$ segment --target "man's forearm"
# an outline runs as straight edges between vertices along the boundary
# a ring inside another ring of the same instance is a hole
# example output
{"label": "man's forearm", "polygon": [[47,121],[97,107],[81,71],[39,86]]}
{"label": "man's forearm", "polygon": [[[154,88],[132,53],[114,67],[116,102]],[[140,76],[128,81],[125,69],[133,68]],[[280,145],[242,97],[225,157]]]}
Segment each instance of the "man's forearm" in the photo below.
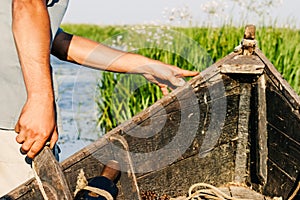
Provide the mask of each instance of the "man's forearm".
{"label": "man's forearm", "polygon": [[53,97],[52,85],[50,69],[50,22],[45,1],[41,0],[13,0],[12,10],[13,8],[13,32],[21,66],[27,91],[28,97],[39,95]]}
{"label": "man's forearm", "polygon": [[102,70],[124,73],[144,73],[143,71],[139,71],[139,67],[151,63],[158,63],[159,61],[152,60],[140,55],[121,51],[111,48],[97,42],[78,36],[73,36],[66,33],[62,32],[55,39],[52,51],[53,54],[61,59],[68,61]]}
{"label": "man's forearm", "polygon": [[22,145],[21,148],[24,153],[26,152],[29,158],[34,158],[37,154],[44,146],[46,141],[50,141],[50,146],[52,149],[59,136],[58,135],[56,129],[55,115],[54,98],[50,66],[50,22],[46,6],[46,2],[43,0],[13,0],[13,22],[12,22],[15,41],[22,70],[27,92],[27,99],[20,114],[18,122],[16,123],[15,130],[18,134],[15,140]]}

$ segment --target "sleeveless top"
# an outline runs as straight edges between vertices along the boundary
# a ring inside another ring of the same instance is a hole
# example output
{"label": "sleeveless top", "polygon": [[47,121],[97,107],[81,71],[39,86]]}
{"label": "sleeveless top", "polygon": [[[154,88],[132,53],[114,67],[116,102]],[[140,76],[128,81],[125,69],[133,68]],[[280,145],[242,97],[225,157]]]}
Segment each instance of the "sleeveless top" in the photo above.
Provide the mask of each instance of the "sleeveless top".
{"label": "sleeveless top", "polygon": [[[24,83],[22,72],[13,36],[12,29],[12,0],[1,0],[0,3],[0,71],[0,129],[14,130],[14,128],[27,97],[25,84]],[[47,7],[50,18],[52,39],[52,41],[59,29],[60,24],[64,15],[68,4],[68,0],[49,0]],[[38,26],[36,30],[31,31],[38,31]]]}

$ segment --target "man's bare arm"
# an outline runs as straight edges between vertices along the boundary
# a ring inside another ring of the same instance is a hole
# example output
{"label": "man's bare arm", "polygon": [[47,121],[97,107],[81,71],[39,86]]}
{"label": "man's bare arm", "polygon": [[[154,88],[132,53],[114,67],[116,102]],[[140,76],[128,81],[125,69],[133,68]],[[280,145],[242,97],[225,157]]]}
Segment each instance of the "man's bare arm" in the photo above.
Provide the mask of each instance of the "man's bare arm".
{"label": "man's bare arm", "polygon": [[100,43],[93,41],[89,39],[74,35],[69,34],[64,32],[62,32],[57,35],[53,43],[52,54],[59,58],[63,60],[68,61],[102,70],[114,72],[127,73],[133,72],[138,73],[134,69],[151,61],[152,60],[140,55],[130,53],[111,48]]}
{"label": "man's bare arm", "polygon": [[61,33],[57,35],[53,44],[52,53],[59,58],[65,60],[87,66],[102,70],[112,71],[113,72],[142,74],[145,78],[159,86],[164,94],[168,93],[167,86],[171,87],[182,86],[184,83],[182,77],[189,76],[194,76],[198,74],[198,72],[187,71],[174,66],[165,64],[159,61],[150,59],[140,55],[117,50],[96,42],[85,38],[61,32]]}
{"label": "man's bare arm", "polygon": [[46,6],[46,0],[13,0],[12,8],[13,14],[12,24],[14,37],[22,70],[27,92],[27,99],[15,128],[16,132],[19,133],[17,137],[17,142],[22,144],[22,150],[27,153],[28,157],[33,158],[43,147],[46,141],[51,139],[51,148],[58,139],[55,124],[55,117],[54,98],[50,67],[50,22]]}

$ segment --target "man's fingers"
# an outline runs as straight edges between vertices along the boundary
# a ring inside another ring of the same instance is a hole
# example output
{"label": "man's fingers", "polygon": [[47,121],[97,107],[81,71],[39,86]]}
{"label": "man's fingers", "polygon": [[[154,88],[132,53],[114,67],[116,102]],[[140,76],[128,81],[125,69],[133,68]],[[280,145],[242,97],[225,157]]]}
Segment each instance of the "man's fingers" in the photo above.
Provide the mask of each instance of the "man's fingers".
{"label": "man's fingers", "polygon": [[53,149],[55,145],[56,141],[57,143],[58,137],[58,132],[56,126],[51,137],[50,142],[50,149]]}
{"label": "man's fingers", "polygon": [[169,94],[168,87],[166,84],[158,83],[157,85],[159,86],[164,96],[168,95]]}
{"label": "man's fingers", "polygon": [[154,76],[150,74],[143,74],[143,75],[146,79],[152,83],[159,85],[160,84],[156,79],[155,77],[154,79]]}
{"label": "man's fingers", "polygon": [[27,152],[27,156],[32,159],[41,151],[45,144],[46,143],[39,140],[38,140],[34,142],[31,147],[29,151]]}
{"label": "man's fingers", "polygon": [[180,72],[180,75],[186,77],[191,76],[195,76],[199,74],[199,72],[195,71],[183,70],[183,68]]}
{"label": "man's fingers", "polygon": [[34,143],[34,140],[26,139],[28,140],[26,140],[22,143],[21,150],[22,153],[28,153],[32,147]]}
{"label": "man's fingers", "polygon": [[169,93],[168,88],[166,87],[161,87],[161,90],[164,96],[168,95]]}
{"label": "man's fingers", "polygon": [[19,133],[16,137],[16,141],[20,144],[24,143],[26,139],[25,135],[21,133]]}
{"label": "man's fingers", "polygon": [[57,129],[55,128],[51,137],[51,138],[46,139],[46,137],[44,137],[44,139],[40,137],[40,138],[35,137],[31,138],[30,137],[26,137],[26,134],[23,133],[25,132],[21,130],[21,132],[17,135],[16,140],[18,143],[22,144],[21,148],[20,150],[22,154],[27,154],[28,157],[32,159],[40,152],[45,145],[46,142],[50,140],[50,147],[52,150],[54,146],[58,139]]}
{"label": "man's fingers", "polygon": [[[170,87],[170,89],[175,89],[176,87],[180,87],[185,85],[186,82],[185,81],[183,78],[183,77],[188,76],[195,76],[199,74],[199,72],[191,71],[187,70],[183,70],[179,68],[181,70],[177,70],[173,65],[172,68],[173,72],[167,75],[161,76],[163,77],[154,77],[153,75],[147,74],[143,74],[146,79],[151,82],[158,85],[161,89],[162,92],[164,96],[169,94],[168,87]],[[179,73],[175,74],[175,72],[176,71]]]}

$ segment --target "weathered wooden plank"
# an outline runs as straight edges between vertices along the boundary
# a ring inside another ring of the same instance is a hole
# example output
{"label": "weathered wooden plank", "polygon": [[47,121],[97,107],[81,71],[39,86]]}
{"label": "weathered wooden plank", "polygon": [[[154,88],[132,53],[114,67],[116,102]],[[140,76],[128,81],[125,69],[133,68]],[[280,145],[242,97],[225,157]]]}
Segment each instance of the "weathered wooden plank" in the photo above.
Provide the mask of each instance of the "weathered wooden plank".
{"label": "weathered wooden plank", "polygon": [[236,55],[233,59],[229,60],[223,64],[220,68],[221,73],[230,74],[246,74],[251,75],[251,74],[255,75],[259,75],[263,73],[265,65],[257,56],[250,55],[252,56]]}
{"label": "weathered wooden plank", "polygon": [[3,200],[14,200],[25,199],[23,200],[30,199],[43,199],[42,193],[40,192],[39,188],[35,179],[28,180],[25,184],[21,185],[17,188],[0,199]]}
{"label": "weathered wooden plank", "polygon": [[36,178],[41,180],[40,181],[40,190],[45,191],[45,195],[50,198],[54,200],[56,199],[63,200],[69,200],[73,199],[62,169],[60,165],[54,156],[51,149],[47,146],[45,146],[41,152],[37,155],[33,161],[33,167],[35,171],[37,176]]}
{"label": "weathered wooden plank", "polygon": [[258,127],[257,132],[257,166],[256,168],[257,172],[257,176],[259,180],[261,185],[263,185],[266,183],[268,174],[267,160],[268,158],[268,147],[267,142],[268,138],[267,125],[267,119],[266,112],[267,114],[266,89],[266,83],[265,76],[263,75],[258,79],[257,86],[257,118],[258,122],[257,123]]}
{"label": "weathered wooden plank", "polygon": [[245,187],[237,186],[229,186],[229,189],[228,189],[230,192],[232,197],[239,199],[243,199],[260,200],[271,200],[271,198],[265,196],[257,192]]}
{"label": "weathered wooden plank", "polygon": [[235,165],[234,181],[240,183],[245,183],[247,178],[249,175],[247,168],[247,164],[249,153],[249,129],[250,106],[251,94],[251,85],[247,83],[245,83],[241,85],[241,92],[239,106],[238,130],[238,134],[236,154]]}
{"label": "weathered wooden plank", "polygon": [[300,98],[292,88],[282,76],[276,69],[274,66],[266,57],[262,52],[260,49],[256,49],[255,53],[262,61],[266,65],[265,69],[265,73],[277,88],[277,90],[281,92],[284,97],[288,100],[295,110],[299,113],[300,105]]}
{"label": "weathered wooden plank", "polygon": [[[286,144],[286,139],[296,142],[297,140],[291,138],[299,138],[299,131],[295,131],[299,128],[299,119],[292,105],[287,101],[285,96],[280,93],[266,75],[265,93],[262,87],[264,85],[259,79],[253,94],[254,99],[252,103],[252,113],[250,127],[251,125],[251,145],[250,152],[252,152],[250,158],[250,165],[251,181],[249,181],[255,189],[265,194],[272,195],[272,194],[277,195],[284,194],[286,197],[292,186],[293,179],[291,179],[291,173],[297,176],[294,171],[299,171],[299,159],[288,156],[293,153],[281,149],[286,147],[287,144],[298,152],[300,147],[297,143],[289,145],[290,141]],[[260,155],[252,153],[260,150],[258,137],[255,134],[261,132],[264,136],[264,141],[261,146],[264,148],[268,148],[268,153],[262,161],[267,163],[263,169],[267,169],[267,178],[263,187],[261,181],[257,181],[260,177],[255,176],[259,170],[259,165],[252,166]],[[258,98],[262,98],[262,97],[266,99],[265,105],[260,109],[258,102],[264,102]],[[289,187],[283,187],[284,182],[289,182]],[[265,120],[259,120],[259,115],[264,116]],[[278,173],[274,176],[274,169]],[[277,194],[272,192],[277,191]],[[263,94],[265,95],[259,95],[259,93]],[[277,159],[284,159],[280,161]],[[267,160],[274,160],[271,162]],[[286,113],[283,116],[282,113]],[[296,153],[297,156],[300,153]],[[285,131],[280,131],[280,129]]]}
{"label": "weathered wooden plank", "polygon": [[286,198],[296,183],[296,179],[299,175],[300,165],[300,131],[300,119],[299,110],[295,109],[298,105],[298,100],[293,98],[293,92],[288,90],[287,86],[275,76],[268,72],[267,85],[266,95],[267,101],[268,140],[269,152],[270,150],[268,157],[271,163],[268,167],[268,171],[269,175],[268,182],[266,185],[265,191],[269,193],[282,194]]}
{"label": "weathered wooden plank", "polygon": [[[273,125],[269,124],[268,126],[269,138],[268,142],[269,150],[270,152],[268,157],[282,169],[287,175],[288,176],[294,181],[296,181],[297,177],[300,173],[299,168],[300,170],[300,147],[299,149],[300,143],[288,137],[284,134],[276,129]],[[278,183],[280,183],[279,180]]]}
{"label": "weathered wooden plank", "polygon": [[190,83],[194,89],[196,85],[199,85],[199,82],[206,82],[206,80],[210,79],[216,75],[218,75],[220,71],[219,67],[225,62],[231,59],[235,56],[239,54],[232,52],[223,58],[214,63],[209,67],[203,70],[200,74],[200,75],[195,77],[190,80]]}
{"label": "weathered wooden plank", "polygon": [[[136,145],[130,145],[131,150],[137,152],[149,152],[157,150],[165,146],[175,137],[180,126],[187,133],[190,131],[194,132],[198,129],[198,131],[202,133],[198,136],[204,135],[208,126],[216,126],[220,123],[219,121],[211,122],[210,119],[211,111],[210,106],[211,102],[207,102],[207,104],[200,104],[200,120],[199,117],[194,118],[193,113],[196,111],[193,109],[186,109],[161,116],[154,117],[141,123],[136,127],[127,131],[125,136],[128,142]],[[236,136],[232,136],[233,132],[229,128],[229,126],[235,126],[234,129],[236,129],[238,116],[237,117],[238,109],[238,103],[239,95],[231,96],[224,99],[228,102],[227,107],[226,116],[223,129],[228,129],[220,135],[220,143],[228,142],[232,138]],[[182,112],[186,112],[187,118],[182,121]],[[215,108],[218,110],[218,107]]]}
{"label": "weathered wooden plank", "polygon": [[270,159],[268,161],[269,172],[268,170],[268,178],[267,183],[264,188],[260,188],[263,190],[261,192],[265,195],[273,197],[274,196],[283,197],[283,199],[287,199],[287,198],[290,193],[292,188],[294,188],[294,186],[295,182],[289,178],[286,174],[287,173],[283,173],[282,169],[278,166]]}
{"label": "weathered wooden plank", "polygon": [[290,137],[294,139],[299,142],[300,140],[300,115],[293,107],[290,103],[291,102],[284,97],[272,84],[273,83],[269,82],[267,84],[267,89],[266,93],[268,101],[267,114],[268,118],[268,122],[274,125],[282,132],[286,134]]}
{"label": "weathered wooden plank", "polygon": [[219,186],[233,180],[234,159],[234,151],[235,147],[230,144],[224,144],[224,145],[217,147],[206,155],[203,159],[196,155],[174,163],[160,170],[150,173],[138,177],[138,181],[140,186],[141,191],[153,191],[158,194],[166,194],[172,196],[178,196],[185,195],[189,188],[192,184],[200,182],[204,182]]}

